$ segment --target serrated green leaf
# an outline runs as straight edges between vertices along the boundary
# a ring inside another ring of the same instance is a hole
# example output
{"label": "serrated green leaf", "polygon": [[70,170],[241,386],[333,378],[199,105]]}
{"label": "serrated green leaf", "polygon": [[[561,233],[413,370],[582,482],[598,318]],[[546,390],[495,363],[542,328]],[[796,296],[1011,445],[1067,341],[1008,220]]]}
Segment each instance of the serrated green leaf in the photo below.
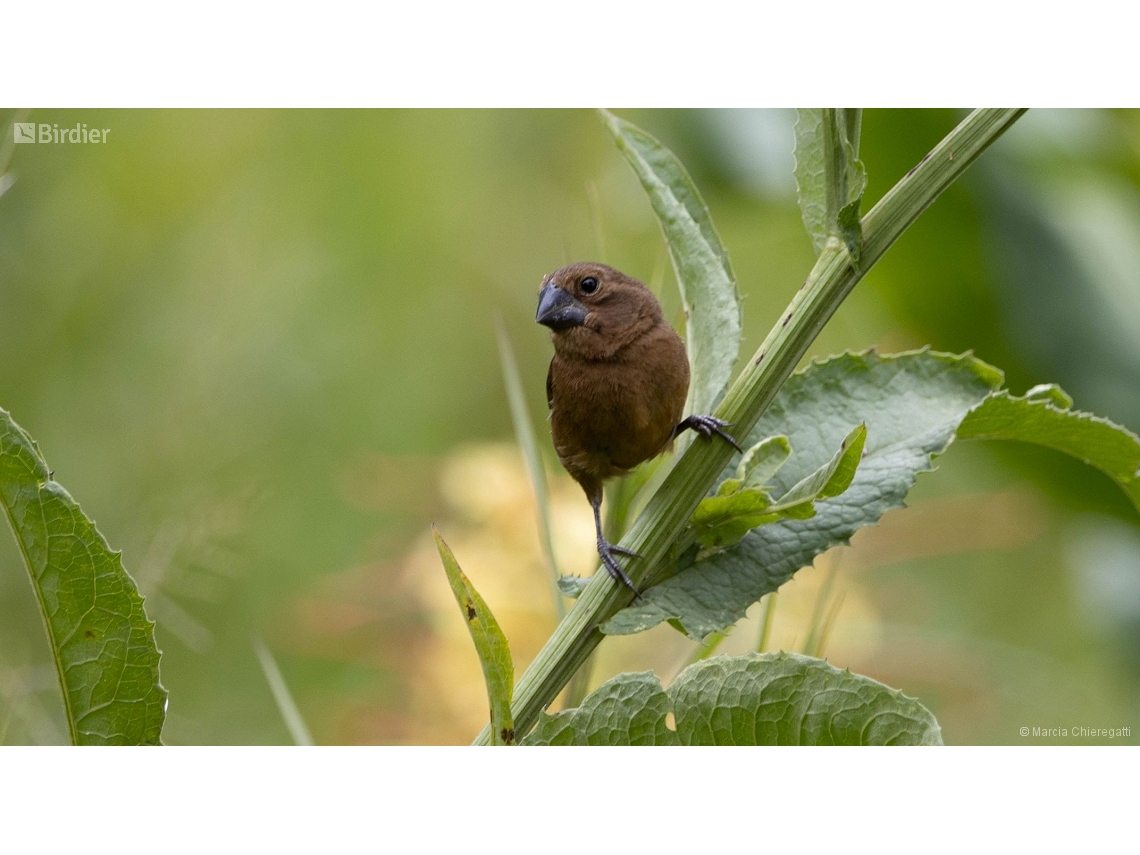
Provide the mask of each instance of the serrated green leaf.
{"label": "serrated green leaf", "polygon": [[821,252],[830,232],[830,219],[828,212],[827,170],[825,153],[826,149],[824,137],[824,111],[820,109],[805,109],[797,109],[797,119],[794,129],[795,142],[794,147],[795,175],[802,218],[817,255]]}
{"label": "serrated green leaf", "polygon": [[845,421],[865,419],[868,439],[863,460],[843,495],[815,504],[816,516],[806,519],[782,519],[752,530],[737,544],[714,554],[691,549],[682,553],[669,578],[644,592],[642,598],[603,624],[603,632],[614,634],[636,633],[667,619],[679,621],[689,635],[700,640],[735,623],[750,605],[778,587],[825,550],[847,542],[857,529],[874,523],[887,511],[901,506],[918,473],[932,469],[931,460],[955,439],[1010,439],[1036,443],[1059,450],[1096,467],[1112,477],[1140,510],[1140,438],[1103,418],[1057,406],[1072,400],[1056,386],[1037,387],[1021,399],[1000,390],[1001,372],[969,355],[955,356],[924,351],[895,355],[849,354],[810,366],[790,379],[752,434],[787,434],[795,452],[771,485],[775,490],[823,456],[821,441],[838,433]]}
{"label": "serrated green leaf", "polygon": [[869,678],[836,669],[824,661],[792,653],[754,654],[737,657],[716,656],[686,668],[668,689],[676,721],[677,740],[684,745],[942,745],[940,728],[933,715],[914,699]]}
{"label": "serrated green leaf", "polygon": [[[619,675],[599,687],[576,709],[542,717],[534,731],[523,742],[530,745],[941,745],[941,731],[932,714],[917,701],[871,679],[834,668],[824,661],[797,654],[751,654],[737,657],[715,656],[689,665],[666,691],[652,672]],[[675,714],[676,730],[666,725],[668,712]]]}
{"label": "serrated green leaf", "polygon": [[154,637],[154,623],[148,620],[135,583],[123,568],[120,554],[112,551],[99,531],[66,490],[56,482],[31,437],[13,421],[8,412],[0,408],[0,498],[30,576],[48,635],[50,650],[60,682],[71,740],[75,744],[159,744],[168,696],[159,679],[159,654]]}
{"label": "serrated green leaf", "polygon": [[790,378],[745,442],[751,443],[770,435],[787,435],[794,452],[770,485],[776,495],[784,492],[828,462],[854,424],[865,423],[867,437],[863,457],[848,488],[842,495],[817,502],[811,519],[782,519],[752,530],[737,544],[696,563],[697,548],[685,551],[668,571],[675,574],[644,592],[641,598],[602,625],[603,632],[617,634],[639,632],[670,618],[678,619],[692,638],[701,639],[738,621],[750,605],[777,588],[828,548],[847,542],[857,529],[875,523],[887,511],[901,506],[918,473],[932,468],[931,457],[944,451],[965,414],[1002,384],[1001,372],[976,358],[923,351],[884,357],[872,352],[839,356],[810,366]]}
{"label": "serrated green leaf", "polygon": [[[603,110],[602,116],[620,151],[633,169],[646,191],[669,248],[685,311],[687,346],[691,375],[687,413],[711,414],[727,388],[738,353],[742,326],[738,292],[729,257],[717,233],[707,208],[689,175],[674,154],[647,132]],[[682,450],[691,437],[684,434],[678,441]]]}
{"label": "serrated green leaf", "polygon": [[1063,452],[1099,469],[1117,482],[1140,512],[1140,437],[1130,431],[1103,418],[1068,408],[1072,399],[1056,386],[1035,388],[1022,397],[1015,397],[1004,391],[990,397],[966,416],[958,430],[959,439],[1000,439],[1030,442]]}
{"label": "serrated green leaf", "polygon": [[762,488],[771,480],[791,455],[791,446],[786,436],[774,436],[763,440],[746,450],[737,468],[736,478],[743,487]]}
{"label": "serrated green leaf", "polygon": [[718,495],[701,500],[690,521],[688,532],[693,539],[707,549],[718,548],[736,543],[753,528],[779,519],[781,514],[772,512],[772,500],[765,490],[751,488],[732,491],[729,495]]}
{"label": "serrated green leaf", "polygon": [[489,698],[493,745],[513,745],[516,741],[511,709],[514,680],[513,664],[507,640],[488,606],[459,567],[454,555],[433,525],[432,532],[449,582],[480,659]]}
{"label": "serrated green leaf", "polygon": [[1033,400],[1041,399],[1051,401],[1058,409],[1067,410],[1073,406],[1073,399],[1056,384],[1040,384],[1028,390],[1024,396],[1026,399]]}
{"label": "serrated green leaf", "polygon": [[840,238],[847,247],[853,262],[858,266],[862,251],[861,200],[867,184],[866,170],[858,157],[858,145],[861,111],[856,109],[799,109],[795,131],[795,169],[800,207],[806,229],[818,255],[831,237]]}
{"label": "serrated green leaf", "polygon": [[[703,499],[690,520],[690,534],[704,549],[695,557],[698,562],[708,557],[712,550],[718,550],[738,543],[748,531],[782,518],[807,519],[815,515],[815,501],[840,495],[850,485],[860,460],[866,437],[866,427],[860,424],[846,436],[832,459],[789,489],[779,500],[773,502],[766,488],[740,488],[741,479],[726,479],[714,496]],[[785,437],[783,446],[791,449]]]}
{"label": "serrated green leaf", "polygon": [[569,575],[559,577],[558,584],[561,593],[570,598],[576,598],[580,596],[582,592],[592,581],[592,577],[584,577]]}
{"label": "serrated green leaf", "polygon": [[586,697],[580,707],[542,718],[535,731],[522,741],[526,745],[665,745],[676,744],[676,734],[665,725],[671,704],[657,677],[650,671],[633,673],[623,673],[601,685]]}
{"label": "serrated green leaf", "polygon": [[552,714],[540,713],[539,720],[533,731],[523,739],[521,744],[525,746],[551,746],[576,745],[576,733],[573,727],[573,719],[577,709],[571,709]]}
{"label": "serrated green leaf", "polygon": [[850,485],[854,477],[862,455],[867,435],[866,424],[859,424],[844,437],[839,448],[830,460],[789,489],[778,501],[777,506],[780,510],[802,504],[809,504],[818,499],[832,498],[841,495]]}

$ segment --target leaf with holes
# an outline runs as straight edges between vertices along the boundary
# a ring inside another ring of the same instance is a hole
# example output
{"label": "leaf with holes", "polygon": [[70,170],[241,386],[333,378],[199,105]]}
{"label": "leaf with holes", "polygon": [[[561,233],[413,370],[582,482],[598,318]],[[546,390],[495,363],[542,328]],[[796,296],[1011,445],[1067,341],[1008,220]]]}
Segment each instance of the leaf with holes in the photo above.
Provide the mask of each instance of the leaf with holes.
{"label": "leaf with holes", "polygon": [[544,715],[535,729],[522,743],[528,745],[663,745],[676,744],[676,734],[666,726],[666,717],[670,710],[670,702],[657,677],[649,671],[622,674],[604,683],[586,697],[580,707],[550,716]]}
{"label": "leaf with holes", "polygon": [[[542,717],[524,745],[942,745],[940,727],[932,714],[916,700],[869,678],[837,669],[821,660],[793,653],[751,654],[737,657],[715,656],[687,667],[666,691],[651,672],[618,675],[598,688],[576,709]],[[676,730],[667,727],[666,717],[672,711]]]}

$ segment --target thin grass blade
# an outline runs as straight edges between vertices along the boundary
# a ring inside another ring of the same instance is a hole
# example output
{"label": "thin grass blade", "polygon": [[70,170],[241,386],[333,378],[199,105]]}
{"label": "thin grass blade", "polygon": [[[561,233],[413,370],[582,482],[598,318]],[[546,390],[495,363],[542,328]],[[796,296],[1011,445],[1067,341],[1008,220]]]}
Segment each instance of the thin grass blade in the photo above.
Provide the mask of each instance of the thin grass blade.
{"label": "thin grass blade", "polygon": [[261,638],[255,636],[252,640],[252,644],[277,706],[295,744],[302,746],[310,746],[314,744],[311,734],[280,670],[274,657]]}
{"label": "thin grass blade", "polygon": [[559,619],[566,614],[566,605],[558,585],[560,576],[554,551],[550,520],[549,491],[545,469],[536,434],[531,422],[517,361],[501,316],[496,315],[495,321],[505,386],[515,431],[524,459],[535,495],[541,545],[548,568],[552,599]]}

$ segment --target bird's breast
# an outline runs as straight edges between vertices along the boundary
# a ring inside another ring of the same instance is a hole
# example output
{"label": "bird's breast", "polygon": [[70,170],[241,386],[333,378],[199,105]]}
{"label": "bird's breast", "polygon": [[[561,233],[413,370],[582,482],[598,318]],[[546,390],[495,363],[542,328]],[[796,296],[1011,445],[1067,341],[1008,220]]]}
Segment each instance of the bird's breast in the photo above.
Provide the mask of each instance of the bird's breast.
{"label": "bird's breast", "polygon": [[653,337],[614,360],[594,361],[567,359],[556,354],[551,366],[551,428],[556,451],[567,470],[577,478],[583,473],[602,480],[624,472],[663,451],[671,440],[673,428],[681,419],[689,381],[688,367],[683,345],[670,328],[665,335]]}

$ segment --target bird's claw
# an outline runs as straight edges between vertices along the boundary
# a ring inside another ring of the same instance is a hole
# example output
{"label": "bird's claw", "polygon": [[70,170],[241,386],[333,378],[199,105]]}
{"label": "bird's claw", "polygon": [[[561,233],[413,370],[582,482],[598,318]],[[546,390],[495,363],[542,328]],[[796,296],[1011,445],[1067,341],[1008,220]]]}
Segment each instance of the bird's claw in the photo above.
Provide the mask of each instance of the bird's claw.
{"label": "bird's claw", "polygon": [[730,443],[738,452],[743,453],[743,450],[734,438],[723,429],[727,427],[732,427],[734,423],[729,423],[715,417],[706,415],[691,415],[681,424],[692,429],[705,438],[711,437],[714,433]]}
{"label": "bird's claw", "polygon": [[632,551],[609,543],[603,539],[599,539],[597,546],[600,559],[613,579],[623,584],[633,592],[636,598],[641,599],[641,593],[614,558],[614,553],[635,557],[641,557]]}
{"label": "bird's claw", "polygon": [[609,545],[611,552],[621,555],[634,558],[642,558],[641,554],[638,553],[615,544],[611,544]]}

